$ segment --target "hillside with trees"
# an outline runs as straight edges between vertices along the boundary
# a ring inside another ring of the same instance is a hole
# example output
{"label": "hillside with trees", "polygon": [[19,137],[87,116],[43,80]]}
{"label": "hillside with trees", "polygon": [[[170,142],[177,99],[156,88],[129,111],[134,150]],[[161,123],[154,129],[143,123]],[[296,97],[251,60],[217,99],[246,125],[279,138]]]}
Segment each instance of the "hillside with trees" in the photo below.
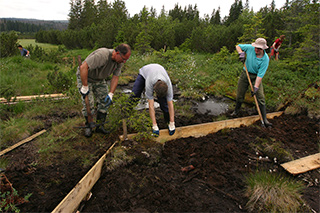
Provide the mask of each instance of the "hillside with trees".
{"label": "hillside with trees", "polygon": [[67,20],[63,21],[49,21],[33,19],[29,19],[9,18],[1,18],[0,21],[0,30],[1,32],[5,32],[14,31],[22,33],[35,33],[41,30],[63,30],[67,29],[68,25],[68,21]]}

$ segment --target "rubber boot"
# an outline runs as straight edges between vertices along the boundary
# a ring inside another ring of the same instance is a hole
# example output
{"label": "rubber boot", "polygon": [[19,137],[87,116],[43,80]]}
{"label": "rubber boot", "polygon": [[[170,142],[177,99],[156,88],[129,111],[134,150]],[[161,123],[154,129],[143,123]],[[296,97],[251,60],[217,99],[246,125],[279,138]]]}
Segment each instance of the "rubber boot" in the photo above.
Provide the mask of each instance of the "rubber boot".
{"label": "rubber boot", "polygon": [[169,112],[163,112],[163,114],[164,120],[166,124],[169,124],[170,120],[170,117]]}
{"label": "rubber boot", "polygon": [[231,115],[233,117],[235,117],[239,115],[240,110],[242,103],[243,102],[236,102],[235,110],[234,111]]}
{"label": "rubber boot", "polygon": [[267,119],[266,114],[266,106],[264,105],[259,105],[259,106],[261,113],[264,123],[265,127],[267,127],[272,126],[272,122],[271,124]]}
{"label": "rubber boot", "polygon": [[107,134],[111,133],[104,128],[104,124],[103,124],[105,121],[106,117],[106,113],[104,113],[98,112],[97,115],[97,125],[99,126],[97,126],[95,131],[98,133]]}
{"label": "rubber boot", "polygon": [[85,131],[85,136],[87,137],[91,137],[92,135],[92,129],[89,124],[88,119],[87,115],[86,117],[85,115],[85,121],[86,119],[85,126],[86,126]]}

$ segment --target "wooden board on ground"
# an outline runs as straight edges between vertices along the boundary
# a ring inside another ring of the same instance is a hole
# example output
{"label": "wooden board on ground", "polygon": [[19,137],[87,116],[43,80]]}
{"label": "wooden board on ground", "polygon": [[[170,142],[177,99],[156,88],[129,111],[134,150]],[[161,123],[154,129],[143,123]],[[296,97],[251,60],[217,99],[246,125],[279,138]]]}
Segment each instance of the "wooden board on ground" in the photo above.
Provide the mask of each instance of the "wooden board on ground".
{"label": "wooden board on ground", "polygon": [[[10,101],[15,101],[13,100],[20,101],[18,100],[25,101],[26,101],[38,98],[56,98],[65,97],[65,95],[61,93],[59,94],[50,94],[42,95],[26,96],[22,96],[12,97]],[[4,98],[0,98],[0,103],[7,103],[7,100]]]}
{"label": "wooden board on ground", "polygon": [[43,130],[39,132],[21,141],[17,143],[12,146],[9,147],[4,150],[3,149],[0,153],[0,157],[1,156],[23,144],[29,142],[35,138],[36,137],[46,132],[46,130]]}
{"label": "wooden board on ground", "polygon": [[[159,137],[155,138],[155,141],[163,143],[167,141],[173,140],[179,138],[196,137],[201,137],[209,134],[214,133],[225,128],[235,128],[239,127],[243,125],[247,126],[252,124],[260,119],[258,115],[246,117],[239,118],[226,120],[208,123],[193,125],[182,127],[177,127],[174,135],[170,136],[167,129],[160,130],[160,134]],[[267,114],[267,118],[271,119],[275,117],[279,116],[284,112],[280,111],[282,112],[276,112]],[[126,139],[131,139],[137,134],[128,134]],[[121,134],[120,139],[120,140],[124,140],[125,138]]]}
{"label": "wooden board on ground", "polygon": [[312,155],[298,159],[296,160],[281,164],[282,167],[290,173],[296,175],[296,174],[300,174],[305,172],[319,168],[320,168],[320,153],[319,153]]}
{"label": "wooden board on ground", "polygon": [[117,142],[116,142],[111,145],[111,146],[107,151],[78,183],[69,193],[52,212],[54,213],[75,212],[82,201],[90,191],[99,178],[100,178],[102,167],[105,161],[104,161],[106,157],[111,151]]}

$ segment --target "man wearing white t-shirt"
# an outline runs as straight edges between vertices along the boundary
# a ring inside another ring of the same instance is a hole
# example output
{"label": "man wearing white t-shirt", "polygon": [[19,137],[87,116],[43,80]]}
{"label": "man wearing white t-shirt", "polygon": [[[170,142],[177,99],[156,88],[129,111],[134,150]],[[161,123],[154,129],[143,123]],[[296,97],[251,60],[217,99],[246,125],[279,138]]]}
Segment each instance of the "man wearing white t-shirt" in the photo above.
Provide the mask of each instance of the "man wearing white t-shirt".
{"label": "man wearing white t-shirt", "polygon": [[148,64],[143,67],[139,70],[139,74],[135,82],[132,90],[134,94],[133,97],[135,100],[140,99],[142,93],[145,88],[145,93],[148,100],[150,117],[152,121],[153,125],[152,129],[155,136],[159,136],[159,130],[156,119],[155,113],[154,102],[154,98],[153,93],[156,92],[157,99],[160,105],[160,108],[163,112],[165,122],[168,123],[169,135],[173,135],[175,132],[174,114],[173,97],[173,93],[172,84],[168,74],[164,68],[164,67],[158,64]]}

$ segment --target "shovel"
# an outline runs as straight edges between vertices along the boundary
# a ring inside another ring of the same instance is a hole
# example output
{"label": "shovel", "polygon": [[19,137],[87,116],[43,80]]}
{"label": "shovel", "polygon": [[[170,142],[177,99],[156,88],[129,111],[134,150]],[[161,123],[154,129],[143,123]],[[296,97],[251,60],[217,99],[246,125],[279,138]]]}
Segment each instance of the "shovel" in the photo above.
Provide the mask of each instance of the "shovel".
{"label": "shovel", "polygon": [[[91,113],[90,106],[89,102],[88,95],[86,95],[85,98],[86,109],[88,118],[88,122],[89,124],[93,123],[93,117]],[[82,64],[81,60],[81,56],[79,54],[78,56],[78,60],[79,70],[81,65]]]}
{"label": "shovel", "polygon": [[[254,97],[255,102],[258,113],[263,127],[264,126],[265,126],[262,116],[258,103],[256,96],[257,95],[252,96]],[[252,84],[247,68],[245,62],[244,65],[246,73],[251,89],[252,93],[254,90],[254,89],[252,85]]]}

